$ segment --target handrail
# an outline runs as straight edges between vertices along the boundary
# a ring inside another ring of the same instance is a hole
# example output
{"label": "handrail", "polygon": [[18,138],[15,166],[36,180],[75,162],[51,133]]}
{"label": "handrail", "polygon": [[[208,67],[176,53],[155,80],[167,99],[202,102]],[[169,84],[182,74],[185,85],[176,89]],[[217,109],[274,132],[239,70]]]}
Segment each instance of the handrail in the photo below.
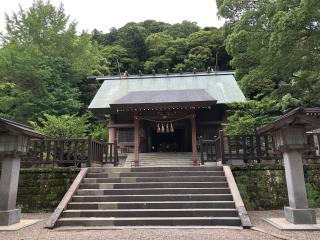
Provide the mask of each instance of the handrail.
{"label": "handrail", "polygon": [[[201,163],[210,162],[221,161],[223,164],[231,160],[242,160],[246,163],[249,161],[257,161],[258,163],[264,160],[273,160],[278,161],[282,159],[282,155],[277,150],[272,136],[268,134],[251,134],[245,135],[233,134],[226,134],[222,131],[219,131],[219,136],[214,139],[204,139],[200,136],[200,146],[199,146],[201,157]],[[305,147],[304,159],[320,159],[320,149],[319,145],[320,139],[320,134],[307,133],[308,143]]]}
{"label": "handrail", "polygon": [[73,196],[78,189],[83,179],[86,175],[88,171],[88,168],[83,168],[79,173],[66,193],[57,207],[48,220],[45,227],[50,229],[54,228],[55,225],[61,214],[66,208],[68,204],[71,200]]}
{"label": "handrail", "polygon": [[64,166],[72,164],[78,166],[83,163],[87,164],[88,167],[93,162],[104,164],[112,164],[117,165],[119,161],[118,158],[118,148],[117,141],[110,143],[97,140],[93,140],[91,136],[87,138],[74,138],[64,139],[60,138],[58,139],[50,138],[44,139],[31,139],[29,143],[27,154],[22,160],[22,164],[27,165],[46,165],[50,164],[53,166]]}

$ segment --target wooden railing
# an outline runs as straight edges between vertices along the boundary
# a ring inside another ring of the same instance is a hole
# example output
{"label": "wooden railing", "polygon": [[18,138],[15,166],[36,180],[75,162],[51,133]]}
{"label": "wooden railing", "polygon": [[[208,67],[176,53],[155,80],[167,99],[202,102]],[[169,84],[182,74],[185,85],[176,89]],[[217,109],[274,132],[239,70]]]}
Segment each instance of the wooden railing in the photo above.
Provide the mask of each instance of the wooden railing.
{"label": "wooden railing", "polygon": [[[255,161],[259,163],[263,160],[273,160],[278,161],[282,159],[282,154],[275,149],[275,145],[272,136],[267,134],[259,135],[225,135],[223,131],[220,131],[218,137],[213,140],[205,140],[200,138],[199,144],[201,160],[201,164],[204,164],[206,162],[212,162],[221,161],[223,164],[230,160],[242,160],[246,163],[249,161]],[[305,149],[304,156],[303,154],[304,159],[320,159],[319,150],[320,134],[315,134],[307,134],[307,145]]]}
{"label": "wooden railing", "polygon": [[75,139],[77,138],[69,139],[32,139],[30,142],[27,154],[22,158],[22,164],[26,166],[31,165],[41,165],[64,166],[79,166],[83,163],[87,164],[87,166],[91,166],[92,163],[111,164],[118,165],[118,153],[117,142],[113,143],[109,143],[93,140],[89,137],[88,139]]}
{"label": "wooden railing", "polygon": [[117,141],[116,139],[114,143],[109,143],[93,140],[90,141],[89,150],[89,156],[91,156],[91,161],[100,163],[105,164],[114,164],[115,167],[119,164],[118,155],[118,148]]}

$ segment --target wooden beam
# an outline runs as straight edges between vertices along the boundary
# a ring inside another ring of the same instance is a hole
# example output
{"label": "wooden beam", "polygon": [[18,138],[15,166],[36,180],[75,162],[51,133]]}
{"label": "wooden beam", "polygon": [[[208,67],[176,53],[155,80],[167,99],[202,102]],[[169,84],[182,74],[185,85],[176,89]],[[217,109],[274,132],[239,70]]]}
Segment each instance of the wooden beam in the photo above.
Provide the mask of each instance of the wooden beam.
{"label": "wooden beam", "polygon": [[200,121],[196,124],[201,125],[220,125],[224,122],[222,121]]}
{"label": "wooden beam", "polygon": [[139,117],[137,113],[135,113],[134,116],[134,164],[135,166],[139,166],[139,141],[140,143],[139,134]]}
{"label": "wooden beam", "polygon": [[192,130],[191,128],[192,136],[192,160],[194,165],[197,165],[198,158],[197,157],[197,149],[196,132],[196,125],[195,114],[193,114],[191,118],[191,126]]}
{"label": "wooden beam", "polygon": [[108,128],[134,128],[134,123],[129,123],[121,124],[111,123],[109,122]]}

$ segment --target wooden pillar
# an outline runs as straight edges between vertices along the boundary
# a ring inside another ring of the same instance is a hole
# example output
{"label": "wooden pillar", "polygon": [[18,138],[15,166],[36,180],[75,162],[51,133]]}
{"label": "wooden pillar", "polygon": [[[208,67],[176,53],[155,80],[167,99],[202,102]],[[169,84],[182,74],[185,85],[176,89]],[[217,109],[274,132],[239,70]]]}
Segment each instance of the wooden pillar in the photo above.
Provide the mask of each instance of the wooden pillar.
{"label": "wooden pillar", "polygon": [[193,164],[196,165],[197,165],[197,160],[198,162],[197,155],[197,148],[196,131],[196,125],[195,114],[193,114],[191,118],[191,124],[192,140],[192,156]]}
{"label": "wooden pillar", "polygon": [[139,117],[137,113],[135,113],[134,116],[134,164],[135,166],[139,166],[139,141],[140,143],[139,134]]}
{"label": "wooden pillar", "polygon": [[[113,143],[115,142],[116,134],[116,129],[113,127],[108,127],[109,132],[108,133],[108,141],[109,143]],[[113,117],[114,116],[110,115],[109,124],[109,126],[112,126],[114,123]]]}

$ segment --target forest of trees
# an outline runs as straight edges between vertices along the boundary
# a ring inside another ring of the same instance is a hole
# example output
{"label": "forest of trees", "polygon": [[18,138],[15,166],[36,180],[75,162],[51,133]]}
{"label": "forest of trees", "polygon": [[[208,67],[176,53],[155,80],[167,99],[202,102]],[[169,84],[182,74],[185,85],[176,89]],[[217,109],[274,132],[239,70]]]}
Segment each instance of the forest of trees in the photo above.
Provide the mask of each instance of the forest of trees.
{"label": "forest of trees", "polygon": [[167,68],[170,72],[187,71],[192,71],[194,67],[199,71],[205,71],[207,67],[213,67],[216,63],[216,57],[218,57],[218,65],[220,70],[225,70],[230,69],[229,64],[230,58],[226,52],[224,45],[223,29],[209,28],[202,29],[194,22],[183,21],[182,23],[171,25],[167,23],[159,22],[152,20],[147,20],[140,23],[129,23],[118,29],[112,28],[109,33],[104,33],[94,30],[92,34],[93,40],[99,44],[101,51],[102,58],[99,66],[96,70],[96,74],[118,74],[117,59],[118,59],[121,72],[127,70],[131,73],[136,73],[140,70],[146,73],[151,73],[154,68],[159,73],[164,73]]}
{"label": "forest of trees", "polygon": [[[0,116],[26,123],[31,122],[42,131],[51,135],[80,136],[90,132],[105,136],[105,123],[97,124],[89,124],[97,120],[87,111],[87,107],[99,86],[95,84],[88,84],[87,75],[101,75],[118,74],[118,66],[122,73],[126,70],[131,74],[136,74],[140,70],[145,73],[151,73],[154,68],[157,73],[164,73],[167,68],[170,72],[191,71],[195,68],[199,71],[204,71],[209,67],[214,67],[217,61],[219,70],[227,70],[234,69],[241,88],[249,100],[244,104],[231,104],[228,131],[235,133],[251,132],[256,128],[270,121],[290,108],[300,105],[309,106],[320,105],[320,2],[316,0],[267,0],[263,1],[245,0],[217,0],[219,15],[226,19],[225,27],[218,29],[213,27],[201,28],[194,22],[185,21],[177,24],[171,24],[149,20],[138,23],[131,22],[118,29],[112,28],[107,34],[95,29],[92,33],[83,32],[79,33],[76,23],[65,12],[63,6],[55,7],[49,2],[38,0],[29,8],[5,16],[6,28],[1,35],[0,58]],[[80,122],[84,125],[81,132],[72,126]],[[54,126],[74,131],[53,131]]]}
{"label": "forest of trees", "polygon": [[226,50],[232,56],[231,65],[236,71],[236,78],[249,102],[234,107],[229,119],[228,130],[232,132],[247,132],[265,124],[286,111],[297,106],[320,106],[320,1],[316,0],[265,0],[261,1],[251,0],[217,0],[219,15],[227,19],[224,27]]}

